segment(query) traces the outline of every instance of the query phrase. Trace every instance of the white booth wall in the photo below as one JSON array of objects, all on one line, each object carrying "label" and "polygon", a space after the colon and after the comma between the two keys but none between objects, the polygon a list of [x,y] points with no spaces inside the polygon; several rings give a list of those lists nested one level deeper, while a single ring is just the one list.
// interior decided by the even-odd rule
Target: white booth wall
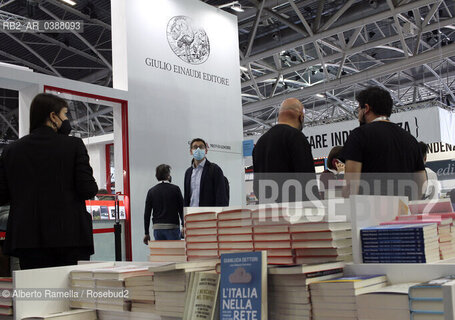
[{"label": "white booth wall", "polygon": [[[148,189],[157,183],[155,176],[155,167],[164,162],[172,167],[172,182],[183,188],[185,170],[190,167],[189,141],[196,136],[205,139],[210,146],[207,158],[220,166],[230,183],[230,205],[240,205],[244,203],[244,173],[242,157],[242,117],[237,20],[235,16],[196,0],[173,0],[161,1],[157,11],[155,1],[141,0],[112,0],[113,72],[114,87],[128,90],[129,102],[129,150],[130,166],[133,260],[147,260],[148,248],[142,243],[143,231],[143,210]],[[179,46],[176,39],[170,30],[174,27],[195,31],[200,29],[199,36],[207,35],[210,47],[210,54],[197,63],[190,63],[182,50],[179,56],[172,51]],[[207,80],[214,76],[225,79],[224,84]],[[176,17],[182,17],[180,25],[176,27]]]}]

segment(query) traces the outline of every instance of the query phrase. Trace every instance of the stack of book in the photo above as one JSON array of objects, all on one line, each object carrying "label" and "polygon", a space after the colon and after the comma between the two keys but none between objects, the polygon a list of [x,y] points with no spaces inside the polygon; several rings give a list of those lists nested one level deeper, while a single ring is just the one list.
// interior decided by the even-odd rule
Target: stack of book
[{"label": "stack of book", "polygon": [[154,272],[155,307],[156,313],[162,316],[182,318],[184,313],[186,294],[188,286],[189,276],[183,269],[177,270]]},{"label": "stack of book", "polygon": [[2,294],[0,298],[0,316],[4,319],[12,319],[13,317],[13,298],[12,300],[13,292],[13,287],[12,278],[10,277],[0,277],[0,291]]},{"label": "stack of book", "polygon": [[150,254],[149,259],[150,262],[182,262],[186,261],[185,246],[185,240],[168,240],[166,241],[149,241]]},{"label": "stack of book", "polygon": [[425,223],[436,223],[438,232],[439,240],[440,260],[449,259],[455,257],[455,249],[453,229],[453,220],[455,217],[455,213],[438,213],[429,215],[425,214],[412,215],[400,216],[396,217],[396,221],[393,223],[404,223],[408,224]]},{"label": "stack of book", "polygon": [[375,226],[361,229],[360,233],[361,237],[363,262],[366,263],[426,263],[439,261],[439,243],[438,239],[437,226],[434,224],[404,224]]},{"label": "stack of book", "polygon": [[424,200],[410,201],[408,207],[409,205],[409,211],[413,214],[422,214],[445,213],[449,213],[454,211],[450,199],[441,199],[437,200]]},{"label": "stack of book", "polygon": [[131,306],[130,297],[126,294],[125,285],[125,281],[127,278],[135,276],[150,275],[147,267],[132,265],[127,265],[125,266],[114,266],[116,267],[97,269],[93,270],[93,279],[95,279],[95,287],[97,292],[104,292],[109,294],[103,295],[96,299],[96,309],[100,310],[119,311],[129,311]]},{"label": "stack of book", "polygon": [[424,283],[413,286],[409,288],[409,302],[411,314],[411,319],[418,320],[438,320],[453,319],[454,315],[454,302],[455,275],[450,275],[445,277],[437,279]]},{"label": "stack of book", "polygon": [[267,263],[273,265],[290,265],[295,264],[294,254],[291,243],[291,235],[289,231],[290,222],[286,214],[286,210],[282,208],[269,208],[265,209],[257,209],[252,212],[253,232],[254,251],[267,251]]},{"label": "stack of book", "polygon": [[202,212],[200,213],[194,213],[185,215],[186,245],[186,250],[187,260],[190,261],[206,259],[216,259],[218,255],[217,226],[217,212]]},{"label": "stack of book", "polygon": [[291,225],[290,230],[292,238],[292,248],[295,249],[297,264],[317,263],[336,261],[352,262],[352,239],[351,224],[342,222],[322,222],[310,223],[300,223]]},{"label": "stack of book", "polygon": [[115,311],[130,311],[130,299],[125,288],[125,279],[136,276],[149,275],[148,267],[133,265],[124,265],[97,269],[75,270],[70,272],[70,281],[72,289],[79,292],[83,290],[87,291],[90,290],[95,298],[86,297],[85,299],[76,299],[70,300],[70,306],[75,308],[93,309]]},{"label": "stack of book", "polygon": [[311,319],[312,311],[312,307],[311,303],[312,299],[308,286],[313,282],[318,281],[336,278],[343,275],[344,263],[339,262],[316,265],[305,265],[285,267],[272,267],[268,269],[268,298],[269,320],[300,320]]},{"label": "stack of book", "polygon": [[[71,271],[69,276],[70,278],[70,288],[77,292],[82,292],[82,291],[86,292],[89,290],[95,290],[95,280],[93,277],[93,273],[91,269],[85,270],[77,270]],[[70,300],[70,307],[75,308],[96,309],[96,301],[93,299],[82,298],[78,298],[72,297]]]},{"label": "stack of book", "polygon": [[153,275],[150,271],[149,274],[129,277],[125,279],[125,287],[128,292],[129,299],[131,300],[131,312],[142,312],[146,313],[155,312],[155,300],[154,279]]},{"label": "stack of book", "polygon": [[219,255],[228,253],[241,252],[249,252],[254,251],[253,238],[253,234],[251,218],[251,210],[245,209],[241,209],[237,210],[231,210],[218,213],[218,220],[217,224],[218,230]]},{"label": "stack of book", "polygon": [[53,313],[47,315],[31,316],[24,318],[21,319],[24,320],[97,320],[97,315],[96,310],[71,310],[69,311]]},{"label": "stack of book", "polygon": [[385,319],[390,320],[409,320],[410,318],[409,300],[408,295],[409,288],[417,283],[402,283],[384,287],[358,296],[357,297],[358,319],[361,320],[381,320]]},{"label": "stack of book", "polygon": [[379,288],[386,286],[386,276],[380,275],[374,275],[370,276],[350,277],[344,277],[320,281],[310,284],[311,299],[312,303],[313,320],[358,320],[357,301],[356,297],[362,294],[376,290]]}]

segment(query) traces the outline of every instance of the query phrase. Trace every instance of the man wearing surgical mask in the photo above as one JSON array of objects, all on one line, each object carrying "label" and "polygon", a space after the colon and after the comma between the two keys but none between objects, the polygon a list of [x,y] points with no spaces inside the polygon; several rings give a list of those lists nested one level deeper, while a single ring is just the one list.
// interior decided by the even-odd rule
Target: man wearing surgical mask
[{"label": "man wearing surgical mask", "polygon": [[229,202],[227,191],[228,190],[222,169],[217,165],[207,160],[206,155],[208,150],[206,142],[200,138],[194,138],[190,144],[190,153],[193,157],[191,167],[186,170],[184,184],[184,206],[187,207],[224,206],[228,206]]}]

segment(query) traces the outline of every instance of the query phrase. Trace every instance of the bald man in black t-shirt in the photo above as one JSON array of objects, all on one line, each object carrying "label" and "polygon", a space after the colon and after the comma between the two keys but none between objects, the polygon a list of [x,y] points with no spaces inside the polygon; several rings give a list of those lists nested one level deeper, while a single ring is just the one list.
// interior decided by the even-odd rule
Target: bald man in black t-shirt
[{"label": "bald man in black t-shirt", "polygon": [[[260,194],[259,180],[271,180],[277,183],[279,190],[275,202],[308,200],[312,198],[309,192],[305,192],[306,183],[310,180],[316,181],[314,163],[311,148],[302,130],[304,118],[304,108],[302,104],[298,99],[291,98],[285,100],[281,105],[278,118],[278,124],[274,126],[259,139],[253,151],[254,189],[256,194],[261,204],[265,199]],[[290,180],[300,183],[302,189],[295,191],[291,186],[289,194],[283,194],[283,185]],[[269,192],[266,196],[267,199],[275,198]]]}]

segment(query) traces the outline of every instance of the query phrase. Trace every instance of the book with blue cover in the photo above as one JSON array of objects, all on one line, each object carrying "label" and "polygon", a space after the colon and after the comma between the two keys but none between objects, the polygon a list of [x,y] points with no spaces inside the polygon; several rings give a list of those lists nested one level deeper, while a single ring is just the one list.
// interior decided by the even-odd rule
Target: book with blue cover
[{"label": "book with blue cover", "polygon": [[221,255],[220,305],[220,320],[244,319],[257,320],[267,320],[267,254],[265,250],[258,252],[232,253]]},{"label": "book with blue cover", "polygon": [[401,233],[420,234],[433,231],[432,230],[438,231],[435,223],[422,223],[420,224],[405,224],[383,225],[375,226],[363,228],[360,231],[361,235],[387,234],[392,233],[397,233],[395,232]]}]

